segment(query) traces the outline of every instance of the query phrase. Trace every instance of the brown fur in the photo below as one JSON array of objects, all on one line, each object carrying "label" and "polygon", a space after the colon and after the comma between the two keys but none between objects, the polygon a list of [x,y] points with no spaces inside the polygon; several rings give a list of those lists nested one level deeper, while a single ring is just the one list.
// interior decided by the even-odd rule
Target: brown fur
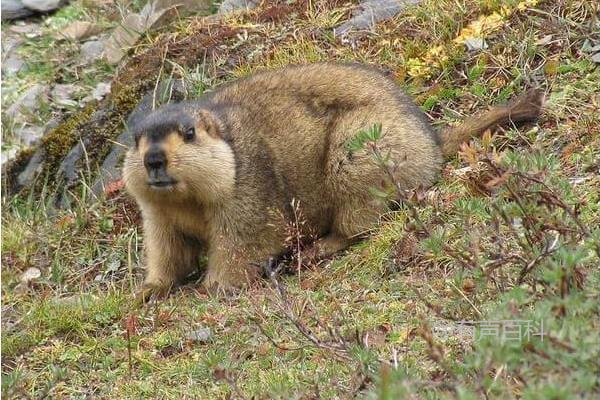
[{"label": "brown fur", "polygon": [[[379,146],[389,151],[396,165],[395,179],[405,189],[432,185],[437,178],[445,156],[455,153],[459,144],[497,124],[534,118],[539,112],[542,98],[539,93],[466,121],[464,125],[441,133],[442,142],[422,113],[394,82],[374,69],[359,65],[323,63],[265,72],[223,86],[197,101],[162,107],[144,119],[135,133],[140,137],[138,145],[127,153],[124,169],[125,186],[136,199],[143,213],[148,274],[145,283],[146,292],[165,291],[196,267],[199,255],[208,254],[208,268],[204,284],[210,287],[240,286],[257,276],[251,265],[283,252],[285,220],[292,220],[290,204],[293,198],[299,203],[308,227],[319,235],[318,247],[322,254],[330,254],[345,248],[374,226],[387,207],[372,196],[370,188],[387,189],[382,172],[367,149],[350,152],[346,145],[361,131],[381,122],[384,131]],[[173,187],[157,190],[150,187],[143,160],[149,137],[163,137],[157,141],[167,154],[167,173],[178,182]],[[197,137],[188,144],[182,138],[183,128],[177,121],[191,118],[194,122]]]}]

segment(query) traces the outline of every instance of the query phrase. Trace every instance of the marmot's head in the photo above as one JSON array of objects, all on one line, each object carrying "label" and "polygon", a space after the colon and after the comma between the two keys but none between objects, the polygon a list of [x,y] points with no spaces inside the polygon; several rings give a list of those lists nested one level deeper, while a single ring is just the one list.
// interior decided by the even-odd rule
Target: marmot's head
[{"label": "marmot's head", "polygon": [[162,107],[148,115],[132,128],[136,143],[127,153],[123,170],[123,175],[126,187],[136,198],[159,201],[164,200],[168,201],[183,200],[191,198],[207,203],[214,202],[227,197],[231,192],[235,183],[235,160],[233,150],[224,139],[222,125],[214,114],[205,110],[196,110],[189,112],[177,104]]}]

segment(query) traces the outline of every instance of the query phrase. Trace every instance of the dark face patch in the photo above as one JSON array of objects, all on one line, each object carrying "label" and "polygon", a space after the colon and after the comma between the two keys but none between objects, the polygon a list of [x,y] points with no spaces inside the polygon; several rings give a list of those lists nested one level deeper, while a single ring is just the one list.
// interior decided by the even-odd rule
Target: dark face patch
[{"label": "dark face patch", "polygon": [[180,110],[174,110],[167,108],[160,108],[152,113],[133,128],[136,145],[138,147],[140,138],[143,136],[147,139],[150,145],[164,141],[169,134],[177,133],[183,137],[186,142],[190,142],[194,138],[195,130],[194,120],[188,115]]}]

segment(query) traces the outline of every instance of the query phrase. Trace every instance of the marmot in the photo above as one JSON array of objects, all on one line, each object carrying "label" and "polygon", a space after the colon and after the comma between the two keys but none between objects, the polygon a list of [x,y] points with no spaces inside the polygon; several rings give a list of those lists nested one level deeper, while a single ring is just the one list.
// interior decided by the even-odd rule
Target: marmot
[{"label": "marmot", "polygon": [[437,178],[445,156],[455,154],[462,142],[500,124],[536,119],[540,112],[544,95],[534,89],[509,104],[465,120],[462,125],[437,133],[420,110],[394,81],[374,68],[358,64],[318,63],[267,71],[221,86],[197,100],[162,106],[145,117],[133,129],[137,144],[127,152],[123,174],[126,188],[135,198],[142,211],[147,262],[147,275],[141,297],[158,292],[164,293],[198,266],[200,255],[206,254],[209,261],[203,285],[222,288],[242,285],[259,275],[252,265],[284,252],[285,220],[292,220],[290,203],[293,199],[299,203],[306,224],[320,237],[316,245],[322,255],[332,254],[349,246],[364,232],[375,225],[387,206],[373,196],[371,188],[386,189],[385,175],[368,150],[348,151],[348,143],[361,131],[381,123],[382,137],[378,142],[398,165],[395,178],[402,188],[429,187]]}]

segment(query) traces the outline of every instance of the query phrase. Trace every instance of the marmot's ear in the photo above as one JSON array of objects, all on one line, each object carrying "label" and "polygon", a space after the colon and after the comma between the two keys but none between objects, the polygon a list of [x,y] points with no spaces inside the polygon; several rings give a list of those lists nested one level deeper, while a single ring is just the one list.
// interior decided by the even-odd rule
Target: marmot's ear
[{"label": "marmot's ear", "polygon": [[217,138],[222,138],[222,131],[223,133],[222,125],[220,121],[216,115],[210,111],[202,110],[199,114],[198,128],[205,130],[210,136]]}]

